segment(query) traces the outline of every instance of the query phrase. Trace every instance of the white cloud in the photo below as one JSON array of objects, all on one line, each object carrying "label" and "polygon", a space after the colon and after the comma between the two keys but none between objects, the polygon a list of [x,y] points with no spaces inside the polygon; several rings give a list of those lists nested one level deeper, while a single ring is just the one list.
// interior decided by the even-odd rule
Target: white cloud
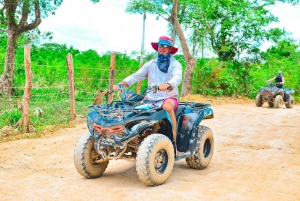
[{"label": "white cloud", "polygon": [[297,39],[299,39],[300,37],[300,30],[298,26],[300,18],[300,7],[299,5],[295,6],[293,6],[290,4],[278,2],[276,5],[277,6],[272,6],[268,9],[273,13],[274,16],[278,17],[280,22],[278,23],[273,23],[272,26],[277,27],[285,28],[287,30],[285,31],[291,32],[293,37]]},{"label": "white cloud", "polygon": [[[297,26],[299,22],[300,18],[300,5],[294,6],[290,4],[285,3],[277,2],[275,6],[270,6],[269,9],[270,11],[274,16],[279,18],[279,23],[273,23],[269,26],[271,27],[275,27],[284,28],[286,31],[291,33],[291,35],[290,36],[299,41],[300,37],[300,30],[298,26]],[[263,45],[261,49],[264,51],[272,45],[275,45],[272,43],[268,42]]]},{"label": "white cloud", "polygon": [[[65,44],[81,50],[93,49],[101,53],[108,51],[114,51],[130,53],[132,51],[140,51],[142,38],[143,19],[142,15],[137,14],[131,15],[125,12],[127,0],[101,0],[100,3],[93,4],[88,0],[64,0],[63,5],[56,10],[56,15],[45,18],[39,28],[43,31],[50,31],[54,33],[53,43]],[[156,20],[154,16],[147,15],[145,27],[145,51],[152,51],[151,42],[158,40],[159,36],[167,34],[167,23],[164,19]]]},{"label": "white cloud", "polygon": [[[137,14],[131,15],[125,12],[126,7],[128,0],[101,0],[100,3],[94,4],[87,0],[64,0],[62,6],[57,9],[56,14],[43,20],[39,28],[43,31],[52,31],[54,34],[53,42],[70,46],[80,50],[94,49],[100,54],[109,51],[115,51],[125,53],[130,53],[133,51],[140,51],[142,38],[143,19],[142,15]],[[300,39],[300,29],[297,27],[300,20],[300,6],[292,6],[288,4],[279,3],[275,6],[271,6],[270,10],[274,15],[279,17],[280,23],[272,24],[273,27],[283,27],[288,31],[293,33],[292,37]],[[153,51],[150,43],[158,40],[159,36],[167,35],[167,21],[161,19],[156,21],[155,16],[147,15],[145,27],[145,51]]]}]

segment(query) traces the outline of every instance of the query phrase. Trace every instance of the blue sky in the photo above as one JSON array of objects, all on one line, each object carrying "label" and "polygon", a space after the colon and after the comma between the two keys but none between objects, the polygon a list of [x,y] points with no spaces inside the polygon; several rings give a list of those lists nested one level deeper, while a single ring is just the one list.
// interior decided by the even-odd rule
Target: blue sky
[{"label": "blue sky", "polygon": [[[143,22],[142,15],[137,14],[131,15],[124,11],[126,7],[128,0],[101,0],[100,3],[93,4],[88,0],[64,0],[62,6],[57,9],[56,14],[43,20],[39,28],[43,31],[50,31],[54,33],[54,37],[52,41],[61,44],[66,44],[68,47],[72,45],[75,48],[83,51],[90,49],[96,50],[100,54],[110,51],[115,51],[129,54],[133,51],[141,51],[142,30]],[[287,31],[292,32],[292,37],[299,39],[300,35],[299,23],[300,21],[300,6],[293,6],[281,3],[269,8],[274,15],[279,17],[280,23],[270,26],[284,27]],[[149,52],[152,51],[151,42],[156,42],[161,35],[167,35],[167,23],[164,19],[156,20],[155,16],[147,15],[145,27],[145,50]],[[268,44],[263,47],[266,48]]]}]

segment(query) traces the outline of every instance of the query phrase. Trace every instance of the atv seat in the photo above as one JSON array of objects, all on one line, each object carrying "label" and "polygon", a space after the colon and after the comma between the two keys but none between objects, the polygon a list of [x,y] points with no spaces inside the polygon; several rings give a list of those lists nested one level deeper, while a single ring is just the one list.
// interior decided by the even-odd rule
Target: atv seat
[{"label": "atv seat", "polygon": [[183,113],[186,108],[185,106],[179,105],[176,111],[175,110],[175,115],[176,117],[182,114],[183,114]]}]

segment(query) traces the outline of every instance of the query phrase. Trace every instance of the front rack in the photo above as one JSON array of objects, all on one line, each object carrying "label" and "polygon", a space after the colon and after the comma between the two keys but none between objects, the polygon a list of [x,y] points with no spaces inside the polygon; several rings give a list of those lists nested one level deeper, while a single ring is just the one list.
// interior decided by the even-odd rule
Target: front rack
[{"label": "front rack", "polygon": [[[88,108],[96,110],[101,114],[104,116],[110,116],[110,114],[132,113],[142,113],[155,112],[159,110],[161,108],[154,107],[156,108],[151,108],[146,110],[144,109],[138,109],[134,108],[138,105],[133,105],[121,104],[117,100],[117,103],[113,105],[111,104],[106,104],[94,105],[88,106]],[[179,105],[182,106],[186,106],[191,108],[192,109],[198,110],[207,108],[211,106],[210,104],[201,103],[197,102],[179,102]]]}]

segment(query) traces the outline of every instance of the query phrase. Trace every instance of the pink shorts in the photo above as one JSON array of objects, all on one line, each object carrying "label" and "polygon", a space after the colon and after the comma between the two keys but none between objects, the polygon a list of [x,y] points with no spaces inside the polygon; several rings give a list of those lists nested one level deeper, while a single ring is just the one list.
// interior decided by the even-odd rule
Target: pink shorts
[{"label": "pink shorts", "polygon": [[171,98],[166,98],[164,101],[171,99],[174,103],[174,111],[176,111],[178,107],[179,103],[177,98],[169,97]]}]

